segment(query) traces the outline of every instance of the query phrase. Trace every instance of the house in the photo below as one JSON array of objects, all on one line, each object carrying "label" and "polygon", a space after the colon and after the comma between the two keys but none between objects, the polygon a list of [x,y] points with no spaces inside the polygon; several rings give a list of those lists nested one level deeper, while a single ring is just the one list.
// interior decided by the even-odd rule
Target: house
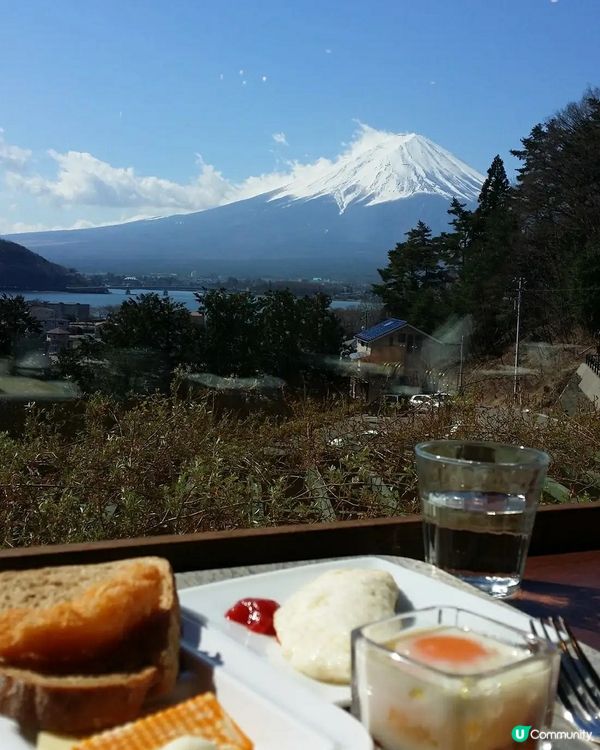
[{"label": "house", "polygon": [[411,356],[421,351],[425,339],[436,342],[435,338],[410,325],[407,321],[394,318],[389,318],[367,329],[355,334],[357,358],[366,361],[378,363],[406,363]]},{"label": "house", "polygon": [[349,356],[353,363],[351,386],[351,394],[356,397],[365,397],[369,402],[387,390],[401,387],[407,392],[448,390],[454,377],[453,366],[457,359],[457,347],[453,344],[448,344],[399,318],[388,318],[373,326],[356,333],[354,337],[356,352]]},{"label": "house", "polygon": [[64,326],[60,326],[47,331],[46,340],[46,353],[52,357],[57,355],[64,350],[74,350],[80,347],[84,340],[97,337],[98,323],[85,323],[77,324],[69,323]]}]

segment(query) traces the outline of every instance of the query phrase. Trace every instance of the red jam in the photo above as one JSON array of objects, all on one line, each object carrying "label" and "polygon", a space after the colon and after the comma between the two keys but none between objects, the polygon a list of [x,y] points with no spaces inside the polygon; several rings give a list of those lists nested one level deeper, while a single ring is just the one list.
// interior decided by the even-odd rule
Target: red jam
[{"label": "red jam", "polygon": [[273,616],[279,605],[276,601],[267,599],[255,599],[249,598],[240,600],[233,605],[225,614],[225,618],[243,625],[252,632],[272,636],[276,635],[273,623]]}]

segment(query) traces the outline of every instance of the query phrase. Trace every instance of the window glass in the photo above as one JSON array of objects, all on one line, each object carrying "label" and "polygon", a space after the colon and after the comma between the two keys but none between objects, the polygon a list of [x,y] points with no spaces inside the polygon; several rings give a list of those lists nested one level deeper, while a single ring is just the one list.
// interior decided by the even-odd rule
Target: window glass
[{"label": "window glass", "polygon": [[[284,2],[274,0],[145,2],[109,0],[5,0],[0,18],[0,545],[6,547],[362,518],[418,508],[412,461],[414,444],[435,433],[545,446],[553,454],[552,475],[562,487],[544,496],[546,500],[600,500],[600,429],[592,395],[600,390],[600,57],[598,0],[411,0]],[[433,428],[430,414],[409,407],[411,396],[438,392],[454,397]],[[402,401],[390,422],[383,407],[386,392]],[[353,417],[377,421],[368,442]],[[583,367],[595,386],[583,391],[575,374]]]}]

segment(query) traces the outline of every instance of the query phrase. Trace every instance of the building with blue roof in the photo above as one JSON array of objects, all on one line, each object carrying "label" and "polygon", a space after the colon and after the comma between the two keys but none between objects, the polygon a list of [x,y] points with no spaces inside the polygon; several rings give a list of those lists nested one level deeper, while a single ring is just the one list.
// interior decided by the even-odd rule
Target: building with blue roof
[{"label": "building with blue roof", "polygon": [[[410,324],[408,321],[398,318],[388,318],[353,335],[357,351],[349,357],[355,364],[354,380],[367,384],[368,400],[372,399],[376,393],[395,384],[408,386],[418,390],[425,389],[439,389],[441,382],[448,374],[448,366],[455,358],[454,346],[450,346]],[[350,391],[356,394],[356,382]]]},{"label": "building with blue roof", "polygon": [[411,325],[405,320],[394,318],[388,318],[373,326],[356,333],[354,337],[356,342],[356,359],[382,363],[405,363],[408,355],[413,355],[421,351],[425,342],[438,345],[442,343],[432,336]]}]

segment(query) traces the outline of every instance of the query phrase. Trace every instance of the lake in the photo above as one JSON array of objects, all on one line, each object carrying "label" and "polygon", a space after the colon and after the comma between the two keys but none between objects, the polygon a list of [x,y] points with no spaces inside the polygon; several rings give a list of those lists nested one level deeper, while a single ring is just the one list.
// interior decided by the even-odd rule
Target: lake
[{"label": "lake", "polygon": [[[57,303],[76,303],[87,304],[96,309],[119,306],[125,300],[140,294],[157,290],[134,289],[131,295],[126,295],[124,289],[109,289],[109,294],[94,294],[61,292],[27,291],[10,291],[12,295],[20,294],[27,300],[39,300]],[[185,291],[169,290],[169,296],[173,301],[180,302],[193,311],[197,310],[198,305],[193,291]],[[355,308],[363,304],[361,300],[355,299],[345,299],[339,300],[333,299],[331,308]],[[161,295],[163,292],[155,292]]]}]

